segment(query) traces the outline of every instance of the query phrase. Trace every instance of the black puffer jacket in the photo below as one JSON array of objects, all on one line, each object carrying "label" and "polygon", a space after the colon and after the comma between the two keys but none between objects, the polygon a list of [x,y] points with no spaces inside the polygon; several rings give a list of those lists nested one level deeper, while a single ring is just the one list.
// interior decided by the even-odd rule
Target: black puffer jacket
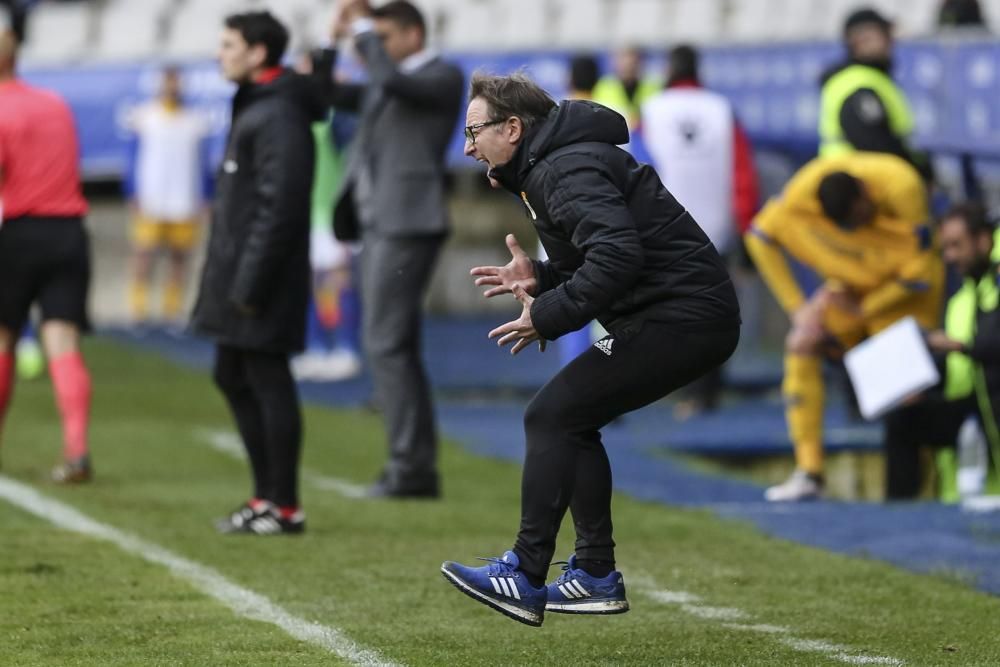
[{"label": "black puffer jacket", "polygon": [[232,122],[223,162],[218,172],[207,258],[203,270],[199,295],[192,319],[192,330],[219,343],[241,348],[280,353],[299,351],[304,345],[307,306],[310,288],[309,242],[310,198],[314,163],[314,146],[310,123],[323,117],[324,108],[311,80],[286,70],[270,83],[242,85],[234,96]]},{"label": "black puffer jacket", "polygon": [[509,163],[491,171],[504,187],[522,197],[550,260],[535,263],[539,289],[531,311],[533,323],[543,338],[553,340],[596,319],[620,339],[633,334],[646,320],[667,323],[688,331],[736,328],[740,323],[738,302],[726,268],[711,242],[685,209],[670,195],[651,166],[637,163],[630,154],[615,145],[629,141],[625,121],[618,113],[590,101],[564,101],[539,125],[530,130]]}]

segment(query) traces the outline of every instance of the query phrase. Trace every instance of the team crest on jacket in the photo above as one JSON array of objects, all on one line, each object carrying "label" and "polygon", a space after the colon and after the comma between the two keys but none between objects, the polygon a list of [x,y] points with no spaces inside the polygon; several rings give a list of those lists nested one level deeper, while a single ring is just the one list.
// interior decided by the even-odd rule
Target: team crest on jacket
[{"label": "team crest on jacket", "polygon": [[535,211],[530,204],[526,196],[526,192],[522,191],[520,194],[525,205],[527,209],[530,214],[532,220],[537,220],[537,216]]}]

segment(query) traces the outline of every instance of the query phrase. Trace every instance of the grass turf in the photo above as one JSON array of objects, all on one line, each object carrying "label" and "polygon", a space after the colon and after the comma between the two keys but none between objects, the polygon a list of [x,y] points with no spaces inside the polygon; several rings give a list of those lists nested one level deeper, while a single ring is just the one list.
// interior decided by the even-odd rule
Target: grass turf
[{"label": "grass turf", "polygon": [[[209,566],[305,618],[340,628],[357,642],[396,662],[415,665],[600,665],[840,664],[829,644],[849,646],[849,653],[894,657],[914,665],[988,665],[1000,662],[1000,638],[994,630],[1000,601],[949,578],[914,575],[881,563],[844,557],[773,539],[741,523],[615,496],[616,540],[634,611],[618,617],[569,617],[550,614],[540,630],[519,625],[458,594],[437,572],[442,560],[497,555],[510,546],[519,516],[519,468],[472,456],[450,443],[442,449],[445,500],[400,502],[350,500],[303,484],[309,529],[303,537],[269,538],[215,535],[211,520],[236,506],[248,493],[246,466],[207,446],[200,432],[232,429],[227,411],[206,374],[177,367],[155,356],[96,339],[86,346],[96,387],[91,441],[97,480],[89,486],[62,489],[43,481],[58,455],[59,425],[47,382],[20,383],[5,431],[2,471],[94,517]],[[68,533],[0,502],[0,520],[5,528],[0,566],[0,664],[32,665],[179,664],[337,664],[337,659],[266,624],[244,620],[161,568],[121,552],[115,546]],[[370,414],[307,408],[304,466],[319,474],[363,482],[373,478],[385,453],[379,422]],[[657,602],[653,590],[694,593],[702,606]],[[756,632],[729,626],[735,609],[744,612],[739,623],[784,626],[791,634]],[[571,524],[567,521],[558,553],[564,557],[572,548]],[[797,644],[789,638],[827,642]]]}]

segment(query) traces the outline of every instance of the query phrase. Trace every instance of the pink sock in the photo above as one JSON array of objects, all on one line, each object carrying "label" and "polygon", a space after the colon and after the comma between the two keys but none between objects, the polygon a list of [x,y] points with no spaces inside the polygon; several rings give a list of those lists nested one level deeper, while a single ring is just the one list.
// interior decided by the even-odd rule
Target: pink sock
[{"label": "pink sock", "polygon": [[3,420],[13,392],[15,358],[13,352],[4,352],[0,354],[0,434],[2,434]]},{"label": "pink sock", "polygon": [[91,397],[91,382],[89,374],[79,351],[73,351],[50,361],[49,368],[54,388],[57,404],[61,415],[64,439],[64,455],[67,460],[75,460],[88,454],[87,437]]}]

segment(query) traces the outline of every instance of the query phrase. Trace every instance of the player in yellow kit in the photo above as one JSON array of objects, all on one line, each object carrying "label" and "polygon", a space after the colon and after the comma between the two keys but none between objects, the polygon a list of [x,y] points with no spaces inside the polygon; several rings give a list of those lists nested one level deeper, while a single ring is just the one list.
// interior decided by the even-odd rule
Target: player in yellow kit
[{"label": "player in yellow kit", "polygon": [[[910,314],[926,329],[938,325],[944,285],[944,270],[933,243],[926,189],[919,174],[908,162],[889,154],[855,153],[813,160],[796,173],[780,197],[769,202],[756,218],[746,240],[747,248],[764,279],[792,321],[785,345],[784,395],[789,436],[795,448],[796,470],[789,480],[766,491],[768,501],[802,500],[820,495],[823,484],[822,424],[824,403],[822,357],[836,357],[860,341]],[[797,281],[789,257],[816,273],[823,284],[808,297]]]}]

